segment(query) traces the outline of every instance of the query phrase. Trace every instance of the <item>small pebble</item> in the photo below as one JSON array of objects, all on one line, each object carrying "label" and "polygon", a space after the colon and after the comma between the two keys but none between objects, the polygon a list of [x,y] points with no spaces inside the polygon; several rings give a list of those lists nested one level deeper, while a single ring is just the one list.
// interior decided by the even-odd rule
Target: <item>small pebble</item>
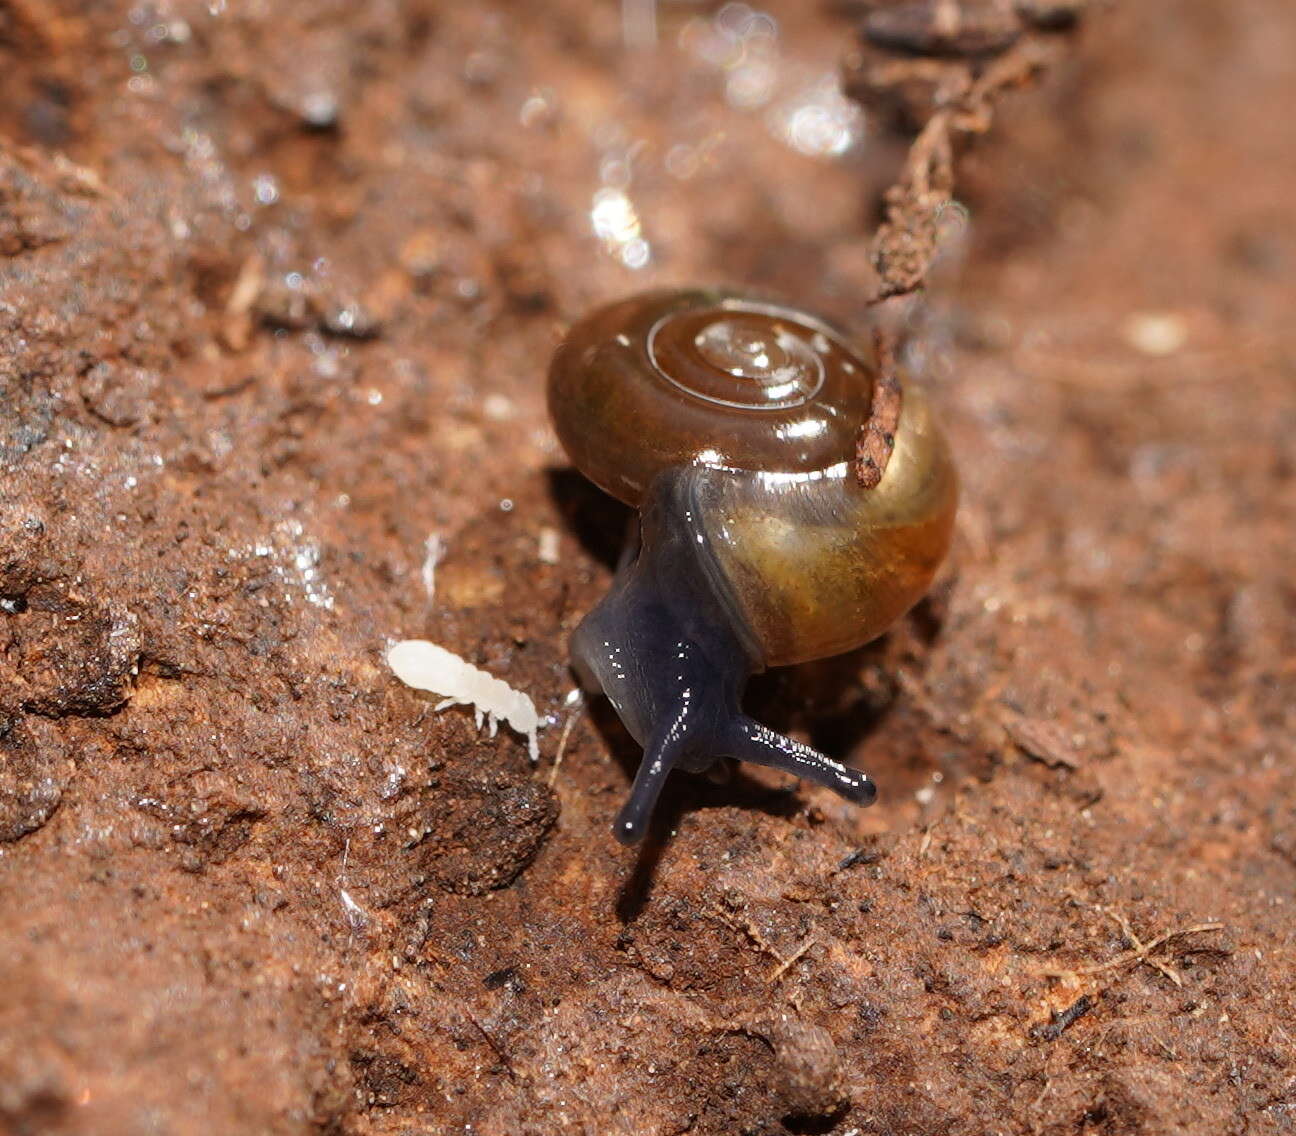
[{"label": "small pebble", "polygon": [[1176,353],[1185,345],[1188,333],[1187,325],[1182,316],[1172,313],[1143,312],[1130,316],[1123,325],[1123,334],[1127,343],[1136,350],[1148,356],[1163,357]]},{"label": "small pebble", "polygon": [[501,394],[490,394],[483,400],[483,410],[486,417],[492,421],[507,421],[514,416],[515,408],[511,399]]}]

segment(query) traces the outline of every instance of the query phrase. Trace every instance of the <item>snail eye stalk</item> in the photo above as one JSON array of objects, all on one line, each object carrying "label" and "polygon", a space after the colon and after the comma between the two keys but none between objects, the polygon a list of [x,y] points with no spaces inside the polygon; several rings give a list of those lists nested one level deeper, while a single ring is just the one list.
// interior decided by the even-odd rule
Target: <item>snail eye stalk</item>
[{"label": "snail eye stalk", "polygon": [[877,785],[863,772],[849,768],[806,745],[779,733],[744,715],[740,715],[731,722],[724,744],[724,756],[781,770],[830,789],[851,802],[863,806],[871,805],[877,797]]}]

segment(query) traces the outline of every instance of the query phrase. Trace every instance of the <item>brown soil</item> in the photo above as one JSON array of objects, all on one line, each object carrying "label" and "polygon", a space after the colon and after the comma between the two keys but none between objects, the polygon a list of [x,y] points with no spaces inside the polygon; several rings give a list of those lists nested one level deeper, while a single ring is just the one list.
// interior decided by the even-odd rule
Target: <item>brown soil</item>
[{"label": "brown soil", "polygon": [[[625,515],[567,470],[543,416],[544,362],[565,325],[594,303],[652,284],[725,281],[784,293],[860,327],[878,190],[896,172],[903,144],[876,131],[838,160],[799,154],[770,123],[832,76],[853,38],[849,7],[780,2],[776,44],[734,6],[661,4],[658,47],[626,48],[619,4],[582,2],[0,0],[0,1133],[949,1133],[1296,1133],[1296,590],[1291,573],[1296,497],[1296,132],[1296,8],[1283,0],[1157,0],[1097,9],[1068,64],[1002,106],[994,134],[966,157],[958,192],[970,217],[911,319],[907,362],[926,376],[958,450],[966,490],[952,569],[914,617],[869,650],[761,679],[751,701],[760,715],[872,770],[884,797],[872,811],[745,769],[725,786],[677,775],[657,839],[623,850],[608,835],[636,754],[602,710],[577,721],[554,769],[569,689],[564,639],[606,585]],[[549,721],[537,770],[513,733],[489,739],[462,709],[436,714],[382,665],[387,641],[431,637],[531,693]],[[595,192],[623,184],[651,254],[591,233]],[[446,545],[430,603],[420,575],[429,533]],[[779,84],[772,104],[737,106],[763,79]],[[736,69],[735,26],[754,36]]]}]

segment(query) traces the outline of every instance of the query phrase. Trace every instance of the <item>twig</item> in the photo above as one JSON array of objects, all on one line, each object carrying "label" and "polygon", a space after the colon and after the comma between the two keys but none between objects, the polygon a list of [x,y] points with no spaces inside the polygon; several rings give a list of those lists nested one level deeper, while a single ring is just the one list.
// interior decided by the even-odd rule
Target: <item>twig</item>
[{"label": "twig", "polygon": [[242,352],[248,345],[252,325],[251,312],[265,284],[264,262],[259,254],[253,253],[243,262],[226,303],[221,333],[226,346],[236,352]]},{"label": "twig", "polygon": [[584,711],[584,700],[579,698],[575,708],[569,715],[561,732],[553,764],[550,771],[547,784],[551,787],[554,785],[568,744],[569,738],[576,723],[582,716]]},{"label": "twig", "polygon": [[854,469],[861,488],[872,489],[881,482],[892,455],[901,411],[902,395],[895,364],[895,336],[880,328],[873,333],[877,367],[869,418],[861,427],[857,436]]},{"label": "twig", "polygon": [[1040,1040],[1051,1041],[1057,1040],[1070,1026],[1094,1009],[1098,1003],[1087,994],[1082,996],[1065,1009],[1052,1013],[1050,1022],[1035,1027],[1030,1031],[1032,1036]]},{"label": "twig", "polygon": [[1172,966],[1153,956],[1154,952],[1174,940],[1192,935],[1222,930],[1225,924],[1219,922],[1204,922],[1173,929],[1160,934],[1145,943],[1139,937],[1122,914],[1114,910],[1101,909],[1114,922],[1133,945],[1133,949],[1106,962],[1064,971],[1045,971],[1047,977],[1062,978],[1085,975],[1094,975],[1128,966],[1148,965],[1167,977],[1177,986],[1183,986],[1182,979]]},{"label": "twig", "polygon": [[[911,146],[898,180],[884,195],[884,217],[873,242],[873,261],[880,280],[872,303],[923,289],[939,251],[941,214],[953,202],[955,148],[959,140],[990,130],[996,101],[1008,90],[1024,85],[1059,58],[1058,25],[1033,17],[1020,9],[1014,17],[993,11],[994,21],[968,12],[955,0],[941,0],[933,4],[914,3],[883,10],[863,30],[874,57],[855,61],[847,78],[848,93],[868,106],[902,97],[916,85],[927,91],[928,115]],[[1086,4],[1081,0],[1070,5],[1071,16],[1078,17]],[[903,56],[876,58],[879,49]]]},{"label": "twig", "polygon": [[818,940],[812,935],[790,956],[779,965],[770,975],[767,981],[771,985],[777,982]]},{"label": "twig", "polygon": [[731,919],[719,905],[713,907],[715,915],[732,930],[743,932],[757,948],[779,963],[767,980],[771,985],[779,980],[818,940],[812,935],[785,960],[764,937],[752,921],[746,920],[740,924]]},{"label": "twig", "polygon": [[494,1053],[504,1068],[510,1080],[517,1080],[517,1075],[507,1054],[491,1035],[469,1010],[465,1007],[463,1011],[466,1018],[477,1030]]}]

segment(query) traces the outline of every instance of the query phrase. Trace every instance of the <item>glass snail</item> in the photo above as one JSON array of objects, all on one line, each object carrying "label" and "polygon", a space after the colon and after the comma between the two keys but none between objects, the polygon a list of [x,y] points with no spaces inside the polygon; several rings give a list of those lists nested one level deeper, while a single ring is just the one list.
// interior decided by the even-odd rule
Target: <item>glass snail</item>
[{"label": "glass snail", "polygon": [[586,688],[600,687],[644,752],[631,792],[614,825],[614,835],[627,845],[641,839],[670,769],[703,772],[724,757],[783,769],[860,804],[872,803],[877,789],[869,777],[753,720],[740,707],[745,682],[756,671],[845,652],[879,636],[924,594],[948,548],[956,510],[957,478],[946,443],[920,390],[901,386],[882,338],[867,352],[818,316],[730,291],[693,289],[644,293],[598,309],[573,326],[553,357],[548,380],[548,406],[561,443],[577,469],[604,490],[640,511],[638,532],[627,547],[609,592],[577,627],[570,642],[574,665]]}]

